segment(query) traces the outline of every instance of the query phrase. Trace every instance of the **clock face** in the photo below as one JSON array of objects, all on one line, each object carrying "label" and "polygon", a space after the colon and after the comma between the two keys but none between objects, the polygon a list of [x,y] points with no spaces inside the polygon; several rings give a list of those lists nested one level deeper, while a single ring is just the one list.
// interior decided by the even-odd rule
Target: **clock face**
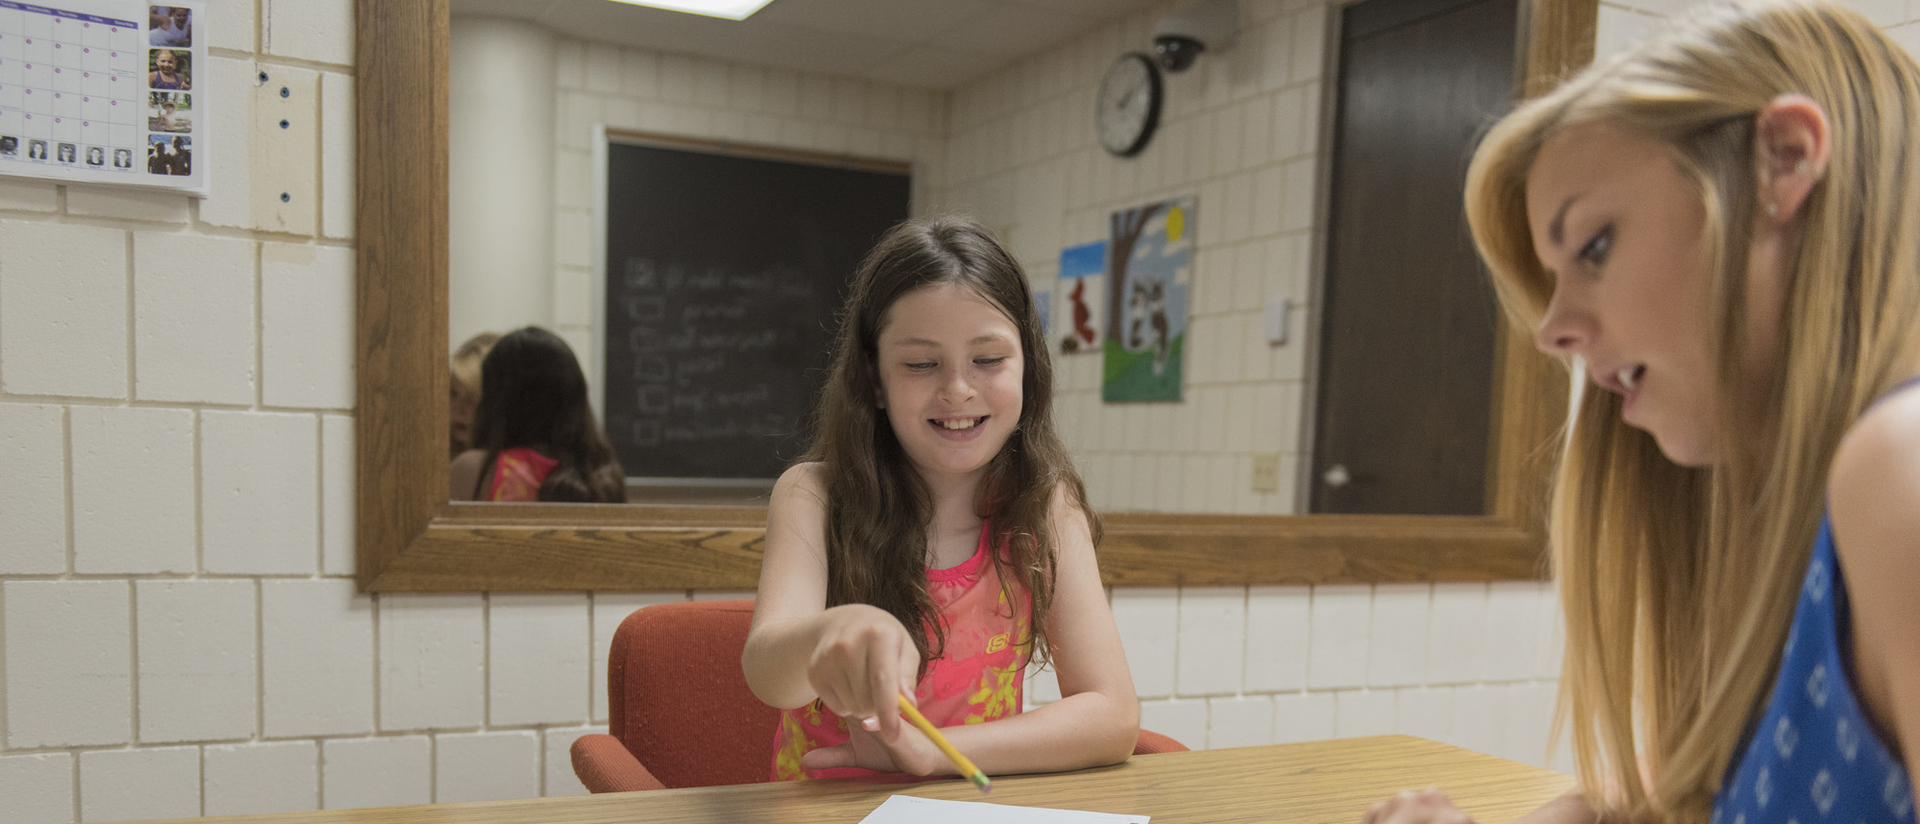
[{"label": "clock face", "polygon": [[1158,69],[1146,55],[1134,51],[1121,56],[1107,72],[1101,84],[1096,103],[1096,124],[1101,143],[1110,153],[1120,156],[1131,156],[1144,148],[1156,127],[1161,103],[1161,82]]}]

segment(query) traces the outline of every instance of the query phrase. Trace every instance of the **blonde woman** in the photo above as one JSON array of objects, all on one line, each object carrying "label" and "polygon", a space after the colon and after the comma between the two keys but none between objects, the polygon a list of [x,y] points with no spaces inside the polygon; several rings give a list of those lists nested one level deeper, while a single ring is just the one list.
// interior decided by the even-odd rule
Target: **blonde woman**
[{"label": "blonde woman", "polygon": [[[1646,821],[1869,824],[1915,820],[1907,759],[1920,749],[1920,507],[1920,391],[1908,391],[1920,369],[1920,165],[1920,71],[1909,56],[1860,15],[1827,3],[1778,3],[1705,8],[1655,41],[1589,70],[1502,120],[1480,145],[1467,179],[1468,218],[1508,315],[1546,352],[1583,365],[1587,379],[1560,465],[1549,523],[1554,567],[1568,628],[1560,712],[1570,731],[1582,788],[1534,814],[1535,821]],[[1437,789],[1390,798],[1367,814],[1368,824],[1464,820]]]},{"label": "blonde woman", "polygon": [[482,386],[482,362],[491,349],[503,336],[499,333],[487,331],[475,335],[463,343],[450,357],[450,400],[449,404],[450,444],[450,460],[471,448],[473,418],[480,401]]}]

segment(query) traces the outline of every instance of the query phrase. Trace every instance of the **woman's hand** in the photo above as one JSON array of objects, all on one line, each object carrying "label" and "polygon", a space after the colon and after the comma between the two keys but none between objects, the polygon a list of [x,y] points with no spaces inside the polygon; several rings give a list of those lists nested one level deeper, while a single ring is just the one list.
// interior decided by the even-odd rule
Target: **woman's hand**
[{"label": "woman's hand", "polygon": [[916,646],[901,623],[886,611],[865,604],[850,604],[828,609],[806,669],[809,684],[827,707],[847,722],[850,731],[874,720],[874,730],[882,741],[899,742],[903,731],[897,707],[898,695],[913,695],[920,661]]},{"label": "woman's hand", "polygon": [[951,772],[951,767],[944,755],[924,734],[907,725],[899,725],[891,737],[877,731],[877,722],[856,722],[848,721],[849,741],[845,744],[813,750],[803,755],[801,765],[807,769],[826,769],[840,767],[857,767],[883,772],[896,772],[926,777],[943,771]]},{"label": "woman's hand", "polygon": [[1419,791],[1403,790],[1391,798],[1373,805],[1363,818],[1361,824],[1474,824],[1471,816],[1459,809],[1434,785]]}]

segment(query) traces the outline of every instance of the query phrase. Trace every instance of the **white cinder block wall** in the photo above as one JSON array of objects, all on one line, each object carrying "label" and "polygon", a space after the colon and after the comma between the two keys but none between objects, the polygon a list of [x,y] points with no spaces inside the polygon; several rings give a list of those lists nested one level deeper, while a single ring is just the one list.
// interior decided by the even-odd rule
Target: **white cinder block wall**
[{"label": "white cinder block wall", "polygon": [[[605,722],[600,662],[618,620],[634,608],[687,594],[357,595],[352,584],[352,340],[353,66],[350,0],[214,0],[209,13],[214,52],[200,83],[219,102],[211,125],[224,148],[208,200],[0,178],[0,536],[0,824],[20,824],[300,810],[581,792],[564,754],[572,738]],[[1303,196],[1285,181],[1312,148],[1306,126],[1291,150],[1247,124],[1314,95],[1307,35],[1322,13],[1309,3],[1246,2],[1244,45],[1173,84],[1173,109],[1157,149],[1189,148],[1184,160],[1118,164],[1093,154],[1084,122],[1097,69],[1145,30],[1145,14],[948,95],[926,93],[655,54],[657,100],[625,91],[647,66],[578,45],[558,58],[610,123],[915,160],[928,204],[972,205],[991,215],[1044,284],[1058,246],[1099,237],[1097,218],[1115,206],[1198,192],[1203,248],[1196,289],[1196,390],[1269,392],[1296,376],[1203,340],[1228,341],[1263,288],[1300,289]],[[1150,727],[1202,748],[1401,730],[1540,763],[1558,653],[1554,598],[1538,583],[1116,590],[1113,601]],[[1602,7],[1602,50],[1642,31],[1664,3]],[[1902,0],[1858,3],[1910,45],[1920,31]],[[1079,449],[1105,443],[1080,413],[1063,412]],[[1278,224],[1261,208],[1277,171],[1284,197]],[[1058,198],[1022,181],[1029,173],[1061,183]],[[1103,506],[1127,507],[1152,496],[1111,492]],[[1285,411],[1263,437],[1290,437]],[[584,203],[557,181],[561,209]],[[1039,677],[1033,700],[1050,698],[1050,678]],[[1221,122],[1239,123],[1239,141],[1220,135]],[[1092,385],[1069,367],[1072,392]]]}]

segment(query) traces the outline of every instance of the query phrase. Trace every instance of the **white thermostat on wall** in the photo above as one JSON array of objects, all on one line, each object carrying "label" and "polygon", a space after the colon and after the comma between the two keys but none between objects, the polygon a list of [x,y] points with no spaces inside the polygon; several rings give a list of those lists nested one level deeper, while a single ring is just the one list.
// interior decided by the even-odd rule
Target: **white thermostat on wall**
[{"label": "white thermostat on wall", "polygon": [[1263,325],[1267,342],[1271,345],[1278,346],[1286,343],[1288,314],[1290,307],[1289,298],[1282,296],[1275,296],[1268,299],[1263,316]]}]

